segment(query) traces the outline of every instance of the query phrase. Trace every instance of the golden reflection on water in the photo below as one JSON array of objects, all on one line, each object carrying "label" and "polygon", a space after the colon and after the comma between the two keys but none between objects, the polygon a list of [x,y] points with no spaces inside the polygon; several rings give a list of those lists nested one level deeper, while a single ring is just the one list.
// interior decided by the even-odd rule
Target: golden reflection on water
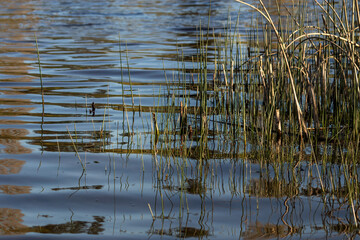
[{"label": "golden reflection on water", "polygon": [[296,196],[299,192],[299,190],[297,186],[293,186],[294,184],[289,183],[284,180],[269,179],[263,178],[261,179],[251,179],[248,185],[247,186],[247,193],[255,196],[264,198],[273,197],[278,198],[288,196]]},{"label": "golden reflection on water", "polygon": [[279,224],[272,224],[268,223],[264,224],[258,221],[254,222],[256,223],[250,223],[245,231],[242,235],[243,239],[249,240],[252,239],[264,239],[283,238],[288,236],[292,233],[287,226]]},{"label": "golden reflection on water", "polygon": [[4,108],[0,110],[0,115],[5,116],[16,116],[21,115],[19,116],[27,115],[27,113],[36,108],[28,108],[20,107],[16,107],[14,108]]},{"label": "golden reflection on water", "polygon": [[0,129],[0,144],[5,146],[6,147],[2,151],[9,154],[27,154],[32,152],[32,150],[21,145],[20,141],[18,140],[23,139],[24,139],[25,136],[29,134],[29,131],[26,129],[6,128],[8,129]]},{"label": "golden reflection on water", "polygon": [[[21,77],[16,78],[16,81],[21,82],[31,82],[34,78],[29,76],[25,76],[23,75],[27,75],[29,70],[34,69],[28,64],[24,62],[29,61],[34,61],[34,59],[26,57],[4,57],[0,58],[0,72],[1,74],[14,75],[21,75]],[[2,47],[1,52],[7,52],[11,51],[10,49],[6,49],[6,47]],[[6,79],[1,81],[7,81],[9,82],[13,79]],[[33,46],[29,44],[30,45],[28,46],[33,48]]]},{"label": "golden reflection on water", "polygon": [[29,194],[31,191],[31,187],[29,186],[24,186],[6,185],[0,185],[0,192],[6,194],[12,195],[21,194]]},{"label": "golden reflection on water", "polygon": [[[33,14],[35,8],[31,1],[23,0],[16,1],[8,0],[0,1],[0,8],[8,10],[3,14],[6,16],[0,19],[0,28],[2,35],[6,36],[6,40],[0,45],[0,53],[2,56],[0,59],[0,82],[6,83],[18,82],[30,82],[35,78],[28,73],[33,69],[34,69],[29,62],[35,62],[35,58],[29,55],[35,53],[35,49],[34,44],[28,41],[28,37],[33,37],[33,33],[30,29],[36,25],[38,21],[38,16]],[[1,92],[5,94],[15,94],[10,90],[14,88],[4,85],[9,89],[5,90],[1,89]],[[3,109],[0,115],[4,114]]]},{"label": "golden reflection on water", "polygon": [[[1,159],[0,162],[0,175],[18,174],[21,170],[23,166],[25,163],[25,161],[14,159]],[[6,185],[0,185],[0,193],[12,195],[21,194],[28,194],[30,193],[32,188],[30,186],[26,186]]]},{"label": "golden reflection on water", "polygon": [[1,159],[0,162],[0,174],[3,175],[14,174],[18,174],[22,168],[25,163],[25,161],[14,159]]},{"label": "golden reflection on water", "polygon": [[16,235],[23,234],[23,228],[24,230],[28,227],[22,224],[24,215],[21,211],[20,209],[4,208],[0,208],[0,235]]},{"label": "golden reflection on water", "polygon": [[[31,101],[28,99],[21,99],[5,98],[0,98],[1,105],[2,104],[17,106],[32,105]],[[5,94],[7,93],[5,92],[4,92]],[[26,107],[25,109],[27,109]]]},{"label": "golden reflection on water", "polygon": [[24,124],[25,122],[21,120],[12,120],[4,119],[0,119],[0,125],[17,125]]},{"label": "golden reflection on water", "polygon": [[263,1],[263,2],[266,7],[268,11],[271,16],[279,16],[277,15],[284,16],[290,16],[290,11],[292,14],[295,9],[296,11],[296,5],[299,3],[292,0],[266,0],[268,1]]},{"label": "golden reflection on water", "polygon": [[[35,68],[30,65],[35,62],[34,54],[35,50],[34,43],[28,41],[29,37],[33,38],[33,33],[30,29],[36,25],[38,21],[38,17],[32,13],[35,9],[31,1],[23,0],[16,1],[8,0],[0,1],[0,7],[7,10],[4,14],[6,17],[0,19],[0,29],[7,38],[0,47],[0,53],[2,56],[0,59],[0,81],[2,85],[0,92],[5,95],[24,94],[23,89],[31,88],[27,86],[15,86],[11,85],[7,86],[7,83],[31,82],[35,78],[28,73]],[[31,153],[32,150],[21,145],[20,140],[30,133],[27,129],[9,128],[4,128],[0,130],[0,144],[6,147],[0,151],[9,154],[22,154]],[[26,105],[31,105],[31,100],[27,99],[21,99],[1,98],[0,103],[8,107],[0,109],[0,116],[19,116],[29,115],[29,112],[35,109],[34,107],[23,107]],[[24,161],[16,162],[14,161],[10,164],[10,161],[5,159],[0,161],[0,168],[1,174],[10,174],[5,171],[14,171],[7,168],[6,163],[12,167],[18,163],[18,172]],[[20,191],[17,186],[2,186],[1,192],[13,194],[23,191],[28,193],[29,189],[24,189]],[[24,124],[23,120],[1,119],[0,124],[5,125]]]}]

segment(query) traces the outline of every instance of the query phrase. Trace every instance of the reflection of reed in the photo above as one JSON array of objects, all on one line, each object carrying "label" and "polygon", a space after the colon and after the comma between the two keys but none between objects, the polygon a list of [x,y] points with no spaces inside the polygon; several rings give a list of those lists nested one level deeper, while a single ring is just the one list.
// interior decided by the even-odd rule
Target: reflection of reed
[{"label": "reflection of reed", "polygon": [[264,178],[266,179],[260,178],[262,179],[251,179],[247,187],[247,192],[252,195],[254,195],[258,197],[274,197],[278,198],[286,196],[295,196],[299,191],[298,187],[291,184],[290,184],[284,180],[268,179]]},{"label": "reflection of reed", "polygon": [[72,234],[83,233],[92,234],[96,235],[104,231],[103,224],[105,221],[105,217],[101,216],[94,216],[94,221],[90,222],[84,221],[73,221],[60,224],[50,224],[42,226],[35,226],[28,228],[28,232],[48,233],[55,234],[71,233]]},{"label": "reflection of reed", "polygon": [[35,109],[36,108],[32,108],[28,107],[29,108],[21,107],[13,107],[9,108],[4,108],[0,109],[0,114],[6,116],[21,116],[26,115],[31,111]]},{"label": "reflection of reed", "polygon": [[[29,76],[28,71],[34,68],[26,62],[33,59],[26,55],[34,51],[33,44],[23,40],[29,35],[33,35],[32,31],[27,34],[26,27],[31,26],[33,28],[38,20],[38,16],[33,14],[34,7],[31,1],[23,0],[16,1],[8,0],[0,1],[0,9],[11,9],[11,11],[2,12],[4,17],[0,20],[3,26],[2,31],[6,39],[0,47],[0,51],[3,53],[10,53],[2,56],[0,59],[0,74],[5,74],[11,76],[17,76],[15,82],[28,82],[32,81],[33,77]],[[13,77],[10,77],[4,81],[14,82]],[[16,52],[22,54],[12,54]]]},{"label": "reflection of reed", "polygon": [[[21,75],[28,74],[26,73],[33,68],[24,62],[32,60],[34,59],[27,57],[3,57],[1,58],[0,59],[0,73],[15,75]],[[34,78],[27,75],[20,77],[16,78],[16,81],[21,82],[29,82],[33,80],[33,79]],[[24,49],[19,50],[21,51],[29,51],[30,47],[33,45],[29,44],[28,44],[29,49],[28,50]],[[6,47],[3,51],[7,51]],[[10,79],[7,81],[11,81]]]},{"label": "reflection of reed", "polygon": [[[20,108],[26,105],[32,105],[32,103],[30,99],[21,99],[5,98],[0,98],[0,102],[5,105],[20,106],[21,106]],[[26,109],[27,111],[27,108],[23,108]],[[3,92],[6,93],[6,91]],[[25,112],[27,112],[26,110]]]},{"label": "reflection of reed", "polygon": [[23,138],[30,133],[27,129],[22,129],[8,128],[6,129],[0,129],[0,144],[1,144],[7,147],[3,150],[3,151],[9,154],[22,154],[31,153],[32,151],[31,149],[24,147],[20,144],[19,140],[23,139]]},{"label": "reflection of reed", "polygon": [[54,191],[67,190],[84,190],[93,189],[98,190],[103,188],[103,186],[101,185],[93,185],[89,186],[84,186],[72,187],[56,188],[55,188],[50,189]]},{"label": "reflection of reed", "polygon": [[5,194],[13,195],[20,194],[26,194],[30,193],[31,189],[31,187],[29,186],[24,186],[6,185],[0,185],[0,192],[4,193]]},{"label": "reflection of reed", "polygon": [[271,224],[270,223],[264,224],[260,222],[257,221],[257,222],[249,224],[244,233],[243,231],[242,238],[245,239],[266,239],[281,238],[285,237],[289,235],[289,231],[287,227],[283,225],[279,225]]},{"label": "reflection of reed", "polygon": [[70,233],[74,234],[77,233],[98,234],[104,231],[103,224],[105,218],[101,216],[94,216],[94,221],[90,222],[84,221],[76,221],[68,222],[60,224],[50,224],[42,226],[38,226],[28,227],[22,224],[24,215],[20,209],[0,208],[0,235],[18,235],[27,233],[31,232],[44,233],[60,234],[65,233]]},{"label": "reflection of reed", "polygon": [[176,228],[172,229],[172,228],[165,230],[167,229],[163,229],[153,230],[153,232],[151,233],[163,236],[175,236],[178,238],[199,238],[201,239],[210,235],[208,230],[200,229],[201,228],[187,227],[182,227],[180,228]]},{"label": "reflection of reed", "polygon": [[15,235],[22,234],[22,230],[27,228],[26,227],[26,226],[22,224],[23,220],[22,219],[24,215],[21,211],[20,209],[2,208],[0,208],[0,235]]},{"label": "reflection of reed", "polygon": [[205,193],[206,191],[206,186],[203,184],[202,184],[200,179],[186,179],[186,191],[190,194],[198,194]]},{"label": "reflection of reed", "polygon": [[190,227],[184,227],[175,230],[178,232],[177,237],[182,238],[193,238],[191,237],[202,238],[208,236],[209,236],[209,231],[207,230]]},{"label": "reflection of reed", "polygon": [[17,125],[24,124],[24,121],[20,120],[14,120],[4,119],[0,119],[0,124],[3,125]]},{"label": "reflection of reed", "polygon": [[[18,160],[14,159],[1,159],[0,162],[0,174],[3,175],[14,174],[18,174],[20,171],[25,162],[25,161]],[[12,195],[19,194],[26,194],[30,193],[32,187],[28,186],[24,186],[8,185],[0,185],[0,193],[8,194]]]},{"label": "reflection of reed", "polygon": [[5,175],[11,174],[15,174],[19,173],[23,165],[24,165],[25,161],[13,159],[1,159],[0,162],[0,174]]},{"label": "reflection of reed", "polygon": [[[202,177],[196,177],[188,178],[184,176],[184,181],[179,188],[172,185],[174,179],[167,174],[162,187],[165,191],[160,190],[160,194],[156,194],[156,198],[160,196],[162,204],[160,215],[156,206],[157,199],[155,201],[155,211],[154,213],[150,210],[154,220],[150,226],[149,233],[164,236],[172,236],[178,238],[196,238],[201,239],[209,237],[213,234],[208,226],[209,216],[214,215],[214,208],[207,209],[206,200],[207,188],[203,179],[207,179],[208,169],[209,167],[207,163],[203,165]],[[180,212],[178,217],[174,217],[173,208],[174,202],[177,202],[178,194],[172,194],[173,191],[187,192],[189,194],[197,195],[201,201],[201,208],[199,213],[197,210],[189,208],[187,194],[184,194],[184,197],[181,197],[179,204],[183,206],[187,205],[187,214],[191,213],[198,216],[197,225],[194,225],[187,217],[185,223],[181,220],[174,226],[174,219],[181,219],[184,212],[182,212],[185,208],[180,207]],[[165,197],[172,206],[169,210],[169,212],[165,214]],[[161,219],[162,221],[161,228],[155,228],[155,219]],[[169,227],[166,227],[165,221],[169,223]],[[176,216],[179,213],[175,213]]]}]

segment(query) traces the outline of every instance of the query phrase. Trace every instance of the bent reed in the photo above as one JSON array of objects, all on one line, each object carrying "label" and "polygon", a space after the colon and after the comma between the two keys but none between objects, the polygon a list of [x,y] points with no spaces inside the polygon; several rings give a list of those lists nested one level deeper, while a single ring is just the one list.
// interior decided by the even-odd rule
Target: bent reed
[{"label": "bent reed", "polygon": [[[209,28],[199,27],[197,54],[190,58],[185,56],[179,46],[178,63],[178,73],[173,75],[173,82],[169,81],[166,91],[168,98],[161,102],[152,116],[153,122],[153,135],[151,143],[160,179],[170,176],[172,160],[177,159],[179,173],[183,175],[188,159],[195,159],[197,171],[196,179],[202,181],[208,159],[219,159],[242,160],[259,164],[264,172],[261,176],[271,182],[280,184],[288,197],[303,195],[311,196],[314,192],[327,203],[329,196],[337,200],[339,205],[346,204],[353,226],[358,226],[360,202],[359,180],[360,102],[359,68],[360,64],[360,19],[358,0],[334,2],[314,0],[313,5],[303,0],[296,2],[292,8],[281,5],[277,0],[278,8],[286,9],[286,16],[280,12],[270,14],[269,10],[261,0],[257,7],[240,0],[236,0],[241,4],[260,16],[254,30],[247,37],[238,32],[239,16],[234,27],[230,19],[221,34]],[[165,160],[158,160],[158,156]]]}]

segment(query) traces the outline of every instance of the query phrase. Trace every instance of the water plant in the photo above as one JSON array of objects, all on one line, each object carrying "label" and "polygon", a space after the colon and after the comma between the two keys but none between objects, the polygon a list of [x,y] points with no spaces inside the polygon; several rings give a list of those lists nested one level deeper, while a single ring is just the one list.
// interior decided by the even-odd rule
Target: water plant
[{"label": "water plant", "polygon": [[[264,3],[260,0],[258,6],[253,6],[243,1],[237,1],[258,13],[265,21],[260,20],[254,31],[245,36],[238,32],[239,16],[234,24],[230,17],[222,31],[200,26],[196,42],[195,54],[186,55],[179,45],[177,53],[177,69],[171,79],[165,70],[165,88],[159,87],[159,93],[155,94],[154,106],[135,106],[134,82],[132,82],[127,50],[123,50],[119,39],[122,102],[118,103],[96,104],[96,110],[104,108],[100,130],[94,130],[93,138],[98,140],[97,151],[125,154],[151,154],[153,158],[154,182],[161,198],[161,214],[157,214],[148,202],[149,210],[154,221],[158,218],[165,219],[163,189],[180,192],[180,217],[188,212],[187,195],[198,195],[204,200],[207,191],[215,185],[217,177],[216,164],[224,160],[234,164],[234,169],[240,165],[243,172],[239,174],[243,185],[240,189],[236,183],[236,172],[229,187],[234,195],[242,195],[283,199],[288,210],[288,200],[303,196],[315,196],[323,201],[324,209],[345,209],[350,218],[349,225],[357,227],[359,221],[358,210],[360,206],[359,193],[359,138],[360,90],[359,82],[360,48],[359,9],[357,1],[334,3],[314,0],[315,6],[312,19],[303,9],[308,9],[307,1],[298,1],[292,10],[286,7],[287,15],[270,13]],[[111,142],[114,131],[110,131],[110,113],[106,127],[106,110],[122,111],[122,128],[116,127],[116,149]],[[72,145],[84,170],[85,166],[78,153],[80,143],[74,141],[68,129]],[[143,132],[135,129],[135,116],[138,112],[142,120]],[[260,170],[254,179],[251,164],[258,165]],[[128,70],[129,81],[124,80],[123,67]],[[291,226],[289,235],[298,232],[299,227]],[[90,112],[96,117],[94,103]],[[143,115],[150,124],[144,125]],[[126,59],[124,67],[122,57],[124,53]],[[132,103],[126,105],[126,99]]]},{"label": "water plant", "polygon": [[[357,1],[343,2],[314,1],[315,7],[312,18],[302,9],[308,9],[307,1],[299,1],[292,10],[285,7],[288,13],[285,19],[280,12],[275,16],[270,14],[264,3],[260,0],[258,7],[239,0],[237,1],[258,13],[265,19],[254,34],[250,34],[245,46],[240,34],[236,32],[238,21],[233,26],[230,20],[222,33],[199,28],[197,54],[188,60],[179,49],[178,73],[166,90],[168,98],[162,103],[166,110],[153,114],[156,158],[165,158],[163,162],[156,160],[160,179],[173,173],[169,164],[173,160],[177,167],[181,184],[185,184],[188,178],[184,176],[189,159],[195,159],[197,172],[194,178],[202,184],[206,182],[207,161],[211,159],[220,159],[241,160],[255,162],[261,166],[260,181],[265,181],[266,191],[271,191],[277,185],[276,195],[290,197],[317,194],[327,206],[329,197],[336,198],[348,210],[352,220],[350,224],[358,225],[359,218],[357,212],[360,205],[358,185],[359,180],[358,167],[359,152],[356,150],[359,145],[360,88],[359,83],[360,48],[359,9]],[[189,61],[194,68],[189,68]],[[321,21],[316,20],[321,15]],[[275,194],[271,192],[263,195]]]}]

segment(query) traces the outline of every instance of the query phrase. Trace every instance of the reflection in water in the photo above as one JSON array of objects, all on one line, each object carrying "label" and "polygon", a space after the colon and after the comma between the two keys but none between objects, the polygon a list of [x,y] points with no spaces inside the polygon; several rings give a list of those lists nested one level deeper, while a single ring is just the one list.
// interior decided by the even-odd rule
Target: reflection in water
[{"label": "reflection in water", "polygon": [[341,223],[334,224],[330,224],[330,230],[337,232],[340,234],[345,234],[343,235],[347,236],[347,239],[358,239],[360,235],[360,232],[358,228],[352,224],[348,224],[340,222]]},{"label": "reflection in water", "polygon": [[49,224],[41,226],[34,226],[27,229],[27,232],[47,233],[52,234],[62,234],[67,233],[78,234],[80,233],[93,234],[97,235],[104,231],[103,224],[105,220],[105,218],[101,216],[94,216],[94,221],[90,222],[84,221],[73,221],[60,224]]},{"label": "reflection in water", "polygon": [[0,235],[14,235],[23,234],[23,230],[27,228],[26,226],[22,224],[24,215],[21,211],[20,209],[2,208],[0,208]]},{"label": "reflection in water", "polygon": [[[30,76],[25,76],[23,75],[27,75],[28,71],[33,69],[33,67],[31,67],[27,64],[24,63],[27,61],[33,60],[33,59],[26,57],[16,57],[18,58],[10,57],[3,57],[1,58],[0,59],[0,74],[13,75],[18,75],[22,77],[16,77],[16,81],[19,82],[29,82],[33,81],[34,78]],[[0,50],[0,51],[7,52],[15,49],[11,49],[7,48],[7,46],[3,46]],[[0,81],[3,82],[7,82],[9,83],[13,80],[9,78],[5,78]],[[27,44],[29,48],[34,46],[31,45],[33,44]],[[23,50],[24,52],[24,49],[16,49],[17,51],[19,50]],[[13,46],[9,47],[13,48]]]},{"label": "reflection in water", "polygon": [[298,187],[291,183],[289,183],[284,180],[269,179],[263,178],[259,178],[261,179],[251,179],[247,187],[247,193],[251,195],[254,195],[258,197],[271,197],[280,198],[286,196],[294,196],[299,193],[297,192],[299,191]]},{"label": "reflection in water", "polygon": [[28,36],[33,34],[30,29],[36,25],[37,19],[38,17],[31,13],[34,11],[34,7],[31,1],[21,0],[17,1],[5,0],[0,2],[0,8],[7,11],[2,13],[2,17],[0,22],[0,26],[2,43],[0,47],[0,54],[2,55],[0,59],[0,82],[3,82],[0,91],[6,94],[15,94],[16,90],[12,93],[12,87],[17,88],[16,84],[14,87],[14,82],[29,83],[35,78],[28,73],[35,68],[28,63],[28,61],[34,61],[34,58],[29,55],[34,51],[33,43],[27,41]]},{"label": "reflection in water", "polygon": [[87,186],[71,187],[56,188],[52,188],[53,191],[68,190],[84,190],[93,189],[98,190],[102,189],[103,186],[101,185],[94,185],[92,186]]},{"label": "reflection in water", "polygon": [[[161,98],[158,102],[157,94],[163,95],[162,90],[167,88],[163,73],[178,75],[177,68],[184,68],[184,80],[190,81],[191,66],[197,63],[194,57],[199,50],[199,28],[200,18],[206,25],[209,14],[215,37],[219,35],[227,24],[228,6],[230,15],[236,14],[239,5],[233,1],[213,1],[210,9],[208,0],[191,0],[177,1],[171,0],[149,1],[128,0],[96,1],[73,0],[69,1],[3,0],[0,4],[3,14],[0,23],[0,38],[3,43],[0,47],[0,94],[7,96],[1,98],[0,123],[4,125],[21,124],[18,128],[0,127],[0,144],[6,147],[0,150],[8,154],[18,154],[33,153],[26,166],[35,171],[26,173],[30,180],[36,179],[40,182],[29,182],[30,186],[45,185],[42,192],[31,193],[32,187],[15,185],[21,180],[24,161],[9,159],[0,159],[0,174],[19,174],[8,178],[15,181],[0,186],[2,200],[10,204],[20,194],[29,193],[23,201],[34,200],[35,208],[28,211],[26,217],[35,219],[38,214],[35,209],[40,209],[53,217],[54,222],[36,223],[29,227],[22,224],[24,215],[19,209],[0,208],[0,234],[7,235],[29,233],[50,233],[117,234],[113,229],[122,224],[126,227],[142,226],[131,230],[133,237],[143,233],[152,220],[145,206],[150,202],[154,205],[155,219],[150,228],[150,234],[166,235],[178,238],[223,238],[225,232],[233,228],[235,233],[230,233],[228,238],[242,237],[248,239],[285,237],[300,231],[298,225],[311,227],[317,224],[306,220],[314,216],[313,212],[302,215],[281,201],[282,196],[295,196],[301,194],[298,187],[281,180],[248,178],[249,171],[233,172],[228,161],[222,165],[219,159],[227,159],[231,156],[222,154],[228,147],[211,151],[211,158],[218,158],[213,164],[198,171],[199,166],[193,162],[190,171],[175,163],[183,162],[181,151],[164,160],[164,166],[151,166],[142,171],[151,176],[145,179],[148,188],[139,194],[138,168],[145,162],[137,162],[135,158],[143,154],[154,155],[153,149],[143,145],[152,135],[143,129],[151,112],[161,112]],[[255,200],[270,199],[281,203],[281,207],[287,209],[283,215],[274,214],[270,220],[264,219],[254,221],[249,218],[260,211],[249,206]],[[76,187],[80,173],[76,162],[67,152],[74,152],[74,144],[69,138],[70,133],[80,154],[84,154],[87,170],[85,179],[89,185]],[[38,66],[34,38],[35,30],[38,35],[41,64],[44,80],[45,106],[42,106]],[[86,159],[95,152],[108,151],[114,156],[119,153],[121,160],[106,166],[107,156],[96,156],[97,165]],[[74,207],[85,221],[62,222],[68,216],[52,214],[66,211],[68,207]],[[39,145],[45,155],[58,151],[62,159],[46,158],[38,168],[31,160],[40,158],[36,150]],[[168,182],[157,188],[159,179],[151,179],[154,168],[159,170],[159,176],[168,173]],[[242,12],[238,28],[250,25],[249,12]],[[334,231],[345,232],[352,231],[350,224],[333,224]],[[211,37],[204,40],[210,44],[207,56],[213,62],[211,49],[217,44]],[[271,7],[270,12],[277,16],[277,1],[271,0],[265,3]],[[122,159],[124,152],[137,163],[126,169],[127,161]],[[119,224],[119,209],[129,215],[131,219],[125,219]],[[39,195],[44,198],[53,209],[45,209],[43,203],[37,201]],[[96,103],[96,115],[87,113],[92,101]],[[258,208],[270,208],[277,204],[266,202]],[[287,9],[280,5],[280,17],[287,15]],[[21,140],[28,140],[32,150],[21,145]],[[313,191],[307,191],[308,196],[314,196],[316,202],[321,200]],[[198,153],[189,149],[191,158],[199,159]],[[292,4],[291,0],[282,0],[289,9]],[[78,191],[74,197],[69,198],[68,191]],[[121,71],[121,67],[125,68],[129,60],[130,71]],[[239,225],[246,230],[239,236]],[[177,63],[178,59],[188,61],[183,65]],[[56,167],[59,174],[55,181],[54,174]],[[160,106],[154,106],[154,96]],[[292,217],[296,220],[294,225],[290,224]],[[123,40],[119,44],[119,32]],[[248,200],[248,195],[256,197]],[[272,221],[282,222],[276,225]],[[121,163],[123,168],[117,168]],[[225,225],[224,230],[218,230]]]},{"label": "reflection in water", "polygon": [[9,116],[19,116],[26,115],[32,110],[36,108],[15,107],[11,107],[13,108],[4,108],[0,110],[0,115]]},{"label": "reflection in water", "polygon": [[201,180],[197,179],[188,179],[187,178],[186,183],[187,186],[185,187],[187,192],[190,194],[198,194],[205,193],[206,191],[206,187],[202,182],[201,184]]},{"label": "reflection in water", "polygon": [[14,159],[0,159],[0,174],[4,175],[11,174],[18,174],[25,163],[25,161]]},{"label": "reflection in water", "polygon": [[29,186],[23,186],[5,185],[0,185],[0,191],[5,194],[13,195],[20,194],[27,194],[31,192],[31,187]]},{"label": "reflection in water", "polygon": [[258,221],[254,223],[250,223],[247,227],[247,229],[243,232],[242,237],[247,240],[254,239],[266,239],[283,238],[295,233],[296,232],[291,232],[289,228],[287,226],[280,224],[264,224]]},{"label": "reflection in water", "polygon": [[22,224],[24,215],[20,209],[0,208],[0,235],[16,235],[29,233],[33,232],[40,233],[46,233],[57,234],[70,233],[77,234],[81,233],[92,234],[98,234],[104,231],[103,225],[105,218],[101,216],[94,216],[94,221],[86,222],[88,221],[74,221],[58,224],[50,224],[39,226],[27,227],[26,225]]},{"label": "reflection in water", "polygon": [[[14,159],[1,159],[0,162],[0,175],[19,174],[22,168],[25,163],[25,161],[18,160]],[[23,194],[27,194],[31,192],[31,187],[29,186],[6,185],[0,185],[0,192],[4,194],[12,195]]]},{"label": "reflection in water", "polygon": [[177,230],[175,231],[179,233],[175,236],[177,237],[184,238],[194,237],[201,238],[209,236],[209,231],[201,229],[199,229],[192,227],[183,227],[179,229],[175,229]]},{"label": "reflection in water", "polygon": [[26,129],[6,128],[8,129],[0,129],[0,144],[4,145],[6,148],[2,150],[4,152],[10,154],[23,154],[30,153],[33,151],[30,149],[22,146],[19,140],[23,139],[25,136],[29,134],[29,131]]},{"label": "reflection in water", "polygon": [[198,229],[200,228],[188,227],[183,227],[179,228],[171,228],[166,230],[164,229],[157,230],[153,230],[152,234],[157,234],[162,236],[164,235],[171,236],[179,238],[197,238],[202,239],[208,237],[210,235],[208,230]]},{"label": "reflection in water", "polygon": [[[32,104],[30,100],[28,99],[21,99],[5,98],[0,98],[0,102],[3,104],[11,105],[16,106],[21,106],[30,105]],[[28,111],[23,111],[24,113]],[[20,112],[19,110],[18,112]]]}]

